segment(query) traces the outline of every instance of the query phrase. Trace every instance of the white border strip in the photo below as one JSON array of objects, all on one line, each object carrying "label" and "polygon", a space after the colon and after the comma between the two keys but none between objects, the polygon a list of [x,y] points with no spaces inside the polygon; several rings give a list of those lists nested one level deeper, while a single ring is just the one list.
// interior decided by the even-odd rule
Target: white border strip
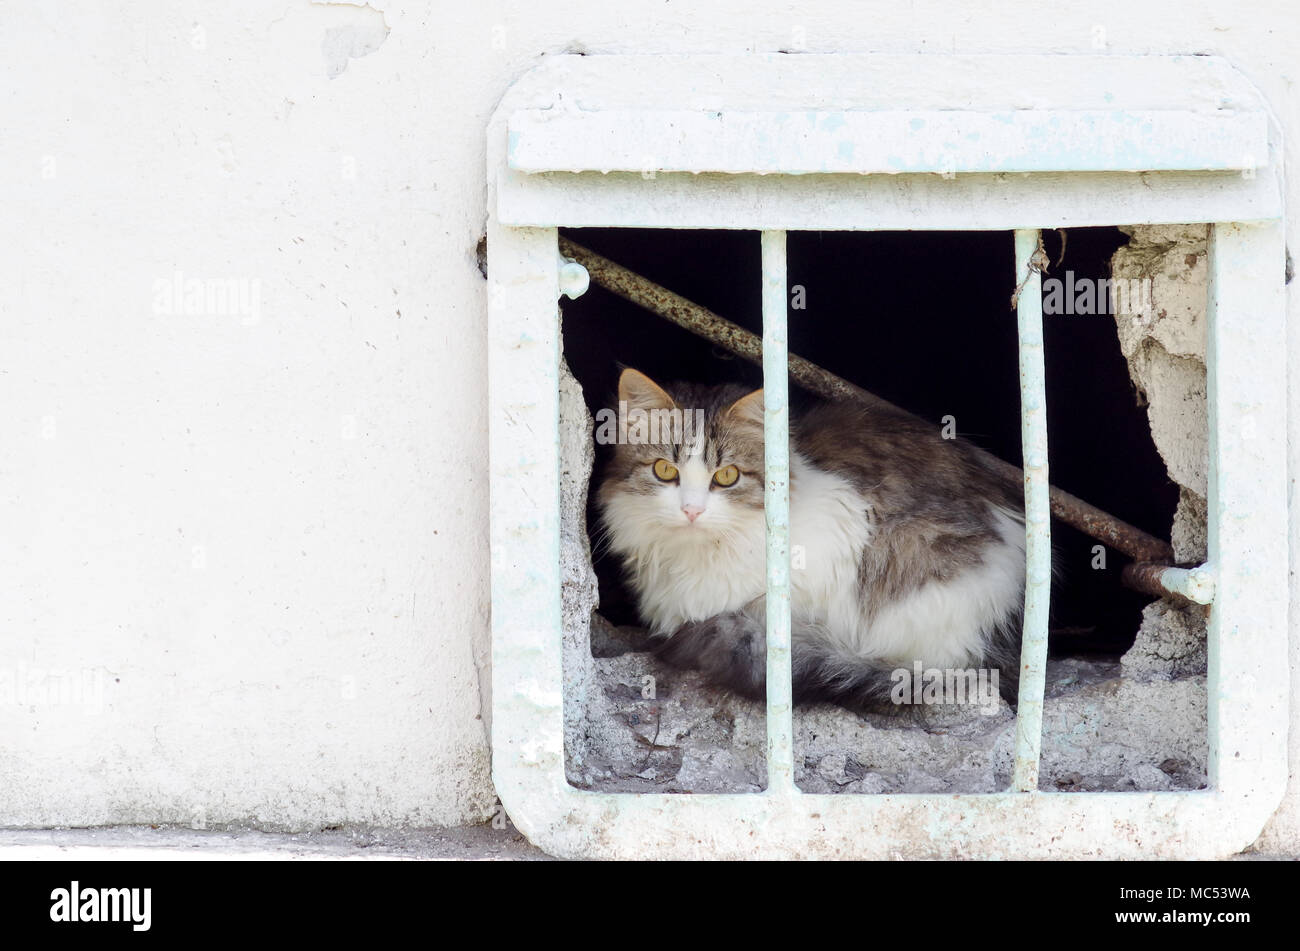
[{"label": "white border strip", "polygon": [[1253,170],[1268,163],[1267,118],[1263,112],[1164,110],[1048,110],[784,111],[780,112],[618,109],[570,110],[555,108],[515,112],[509,119],[509,168],[525,172],[590,171],[769,173],[977,173],[1201,170]]}]

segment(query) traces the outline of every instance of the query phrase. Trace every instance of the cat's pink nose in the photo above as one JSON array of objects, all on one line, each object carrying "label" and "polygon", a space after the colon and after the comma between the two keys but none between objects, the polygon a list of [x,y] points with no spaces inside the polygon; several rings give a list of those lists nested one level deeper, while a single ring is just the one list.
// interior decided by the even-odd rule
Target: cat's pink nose
[{"label": "cat's pink nose", "polygon": [[682,505],[682,510],[690,522],[694,522],[703,511],[703,507],[694,505]]}]

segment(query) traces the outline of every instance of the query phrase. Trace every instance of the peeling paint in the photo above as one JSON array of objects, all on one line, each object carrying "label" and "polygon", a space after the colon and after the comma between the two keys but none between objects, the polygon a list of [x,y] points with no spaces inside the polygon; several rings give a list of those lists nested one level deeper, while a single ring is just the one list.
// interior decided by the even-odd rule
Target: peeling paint
[{"label": "peeling paint", "polygon": [[364,57],[378,49],[385,41],[390,31],[383,13],[368,3],[357,3],[350,0],[310,0],[311,4],[340,10],[339,18],[348,20],[343,25],[326,28],[321,45],[327,76],[332,80],[347,70],[349,60]]}]

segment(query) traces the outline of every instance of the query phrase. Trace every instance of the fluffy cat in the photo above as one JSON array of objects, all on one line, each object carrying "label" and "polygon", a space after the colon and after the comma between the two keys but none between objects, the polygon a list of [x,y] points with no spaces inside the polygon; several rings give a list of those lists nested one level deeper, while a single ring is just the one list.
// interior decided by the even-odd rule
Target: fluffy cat
[{"label": "fluffy cat", "polygon": [[[793,690],[796,702],[824,700],[861,710],[888,709],[893,673],[900,668],[997,669],[1003,696],[1015,702],[1025,570],[1023,505],[1016,488],[987,468],[961,440],[944,440],[937,429],[901,413],[833,402],[791,418],[790,530],[792,551],[799,554],[791,574]],[[661,644],[659,655],[676,666],[699,668],[713,681],[754,699],[765,696],[765,537],[762,391],[731,385],[658,384],[637,370],[625,369],[617,389],[624,420],[664,419],[677,408],[686,420],[703,418],[702,433],[623,425],[597,495],[606,543],[624,565],[644,623]]]}]

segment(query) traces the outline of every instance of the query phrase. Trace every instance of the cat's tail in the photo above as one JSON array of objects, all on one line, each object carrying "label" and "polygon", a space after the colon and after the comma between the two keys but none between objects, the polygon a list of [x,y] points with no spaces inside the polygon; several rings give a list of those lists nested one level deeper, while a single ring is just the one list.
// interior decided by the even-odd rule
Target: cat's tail
[{"label": "cat's tail", "polygon": [[[794,702],[799,703],[830,702],[861,712],[886,713],[901,713],[899,679],[895,676],[899,665],[843,654],[817,639],[800,640],[798,649],[792,648],[792,674]],[[910,702],[910,693],[905,698]]]},{"label": "cat's tail", "polygon": [[[830,702],[864,713],[897,713],[912,702],[911,669],[902,674],[895,663],[856,656],[836,649],[817,627],[792,619],[792,685],[794,703]],[[710,681],[751,699],[765,700],[766,662],[765,618],[761,600],[737,611],[682,625],[657,651],[659,657],[674,666],[701,670]],[[1012,658],[997,656],[1000,693],[1014,706],[1018,666]]]},{"label": "cat's tail", "polygon": [[986,670],[934,671],[923,665],[901,666],[897,663],[846,654],[820,640],[812,640],[801,644],[796,641],[791,652],[794,702],[831,702],[862,713],[897,714],[911,709],[925,693],[923,688],[935,674],[943,678],[940,685],[945,690],[950,679],[955,688],[958,677],[963,681],[956,698],[943,693],[940,702],[974,703],[982,707],[997,703],[994,689],[1014,710],[1017,702],[1018,682],[1018,658],[1005,656],[991,644],[981,664]]}]

